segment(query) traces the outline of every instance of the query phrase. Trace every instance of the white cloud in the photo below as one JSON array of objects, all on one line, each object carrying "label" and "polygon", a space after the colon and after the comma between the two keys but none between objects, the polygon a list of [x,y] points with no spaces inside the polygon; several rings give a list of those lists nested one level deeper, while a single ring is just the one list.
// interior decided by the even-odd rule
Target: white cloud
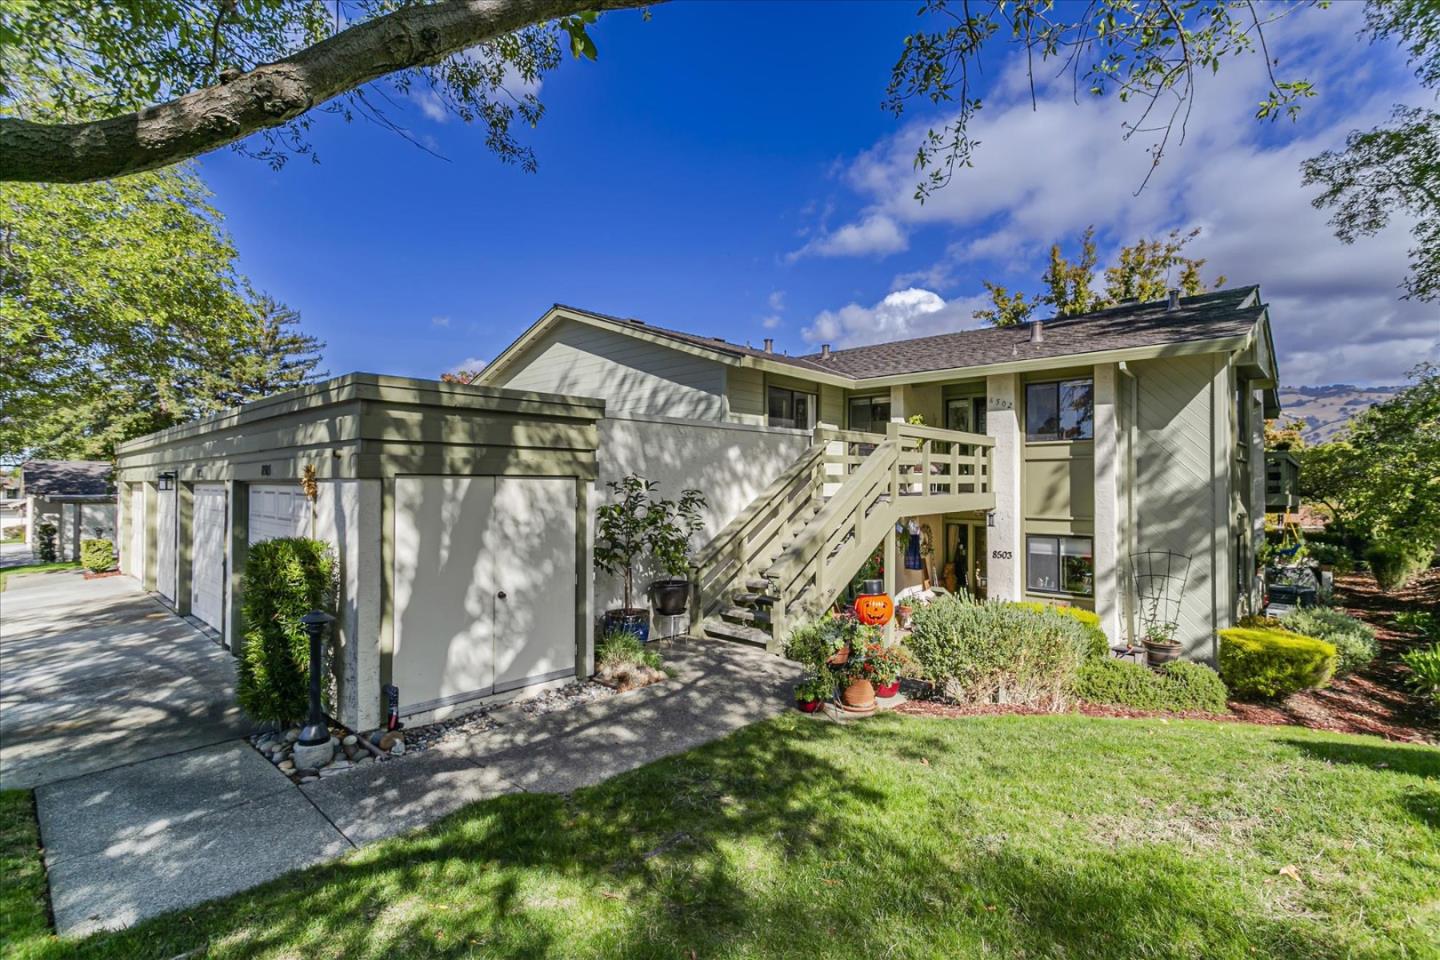
[{"label": "white cloud", "polygon": [[1266,82],[1259,58],[1231,60],[1215,77],[1203,77],[1183,145],[1173,144],[1145,190],[1135,195],[1150,166],[1144,135],[1125,141],[1122,124],[1135,118],[1134,104],[1083,98],[1075,104],[1067,82],[1043,84],[1033,111],[1019,62],[1010,64],[970,131],[979,142],[973,163],[923,205],[914,201],[913,151],[926,126],[914,123],[863,152],[842,175],[855,194],[861,210],[850,223],[823,231],[793,255],[855,255],[904,251],[915,231],[946,230],[949,244],[938,261],[908,264],[896,273],[890,289],[911,299],[865,308],[855,304],[820,314],[810,330],[863,343],[914,335],[910,326],[931,326],[940,312],[938,291],[978,292],[981,279],[1027,278],[1035,290],[1050,243],[1074,244],[1087,225],[1100,230],[1102,263],[1123,243],[1195,225],[1203,230],[1188,250],[1234,284],[1259,283],[1271,311],[1284,382],[1398,382],[1406,369],[1438,348],[1440,309],[1398,299],[1411,245],[1408,222],[1396,222],[1379,235],[1344,246],[1309,200],[1317,190],[1301,186],[1300,161],[1343,143],[1345,133],[1383,120],[1392,104],[1428,97],[1399,66],[1397,55],[1357,40],[1360,4],[1297,14],[1271,28],[1268,40],[1282,76],[1309,77],[1321,93],[1304,107],[1299,124],[1264,125],[1250,119]]},{"label": "white cloud", "polygon": [[949,332],[979,326],[971,314],[984,302],[979,296],[948,301],[933,291],[919,288],[908,288],[891,292],[878,302],[867,307],[854,302],[835,310],[821,311],[802,332],[804,339],[811,344],[826,343],[841,348]]},{"label": "white cloud", "polygon": [[451,318],[447,315],[439,315],[431,317],[431,322],[432,326],[442,328],[448,328],[451,324]]},{"label": "white cloud", "polygon": [[453,373],[459,373],[463,371],[477,373],[485,368],[488,364],[488,360],[475,357],[469,357],[452,367],[448,372]]},{"label": "white cloud", "polygon": [[894,219],[886,214],[873,213],[854,223],[845,225],[833,231],[823,233],[787,256],[792,261],[807,256],[835,256],[888,255],[908,249],[908,239]]},{"label": "white cloud", "polygon": [[781,312],[785,309],[785,291],[781,290],[777,290],[770,293],[767,299],[767,303],[772,311]]}]

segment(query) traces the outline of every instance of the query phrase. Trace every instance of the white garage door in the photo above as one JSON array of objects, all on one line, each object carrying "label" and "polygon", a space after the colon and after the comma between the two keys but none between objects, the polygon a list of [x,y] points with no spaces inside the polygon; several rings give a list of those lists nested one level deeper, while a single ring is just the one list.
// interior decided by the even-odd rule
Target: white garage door
[{"label": "white garage door", "polygon": [[299,484],[273,484],[269,485],[251,485],[249,491],[248,543],[252,544],[271,539],[308,536],[309,530],[309,505]]},{"label": "white garage door", "polygon": [[145,501],[145,490],[143,485],[138,485],[131,491],[129,503],[129,521],[131,525],[130,551],[126,564],[127,569],[131,576],[143,581],[145,573],[144,569],[146,521],[144,505]]},{"label": "white garage door", "polygon": [[198,484],[194,488],[193,507],[191,570],[191,614],[217,630],[223,630],[223,621],[227,517],[226,502],[226,487],[222,484]]},{"label": "white garage door", "polygon": [[156,530],[157,553],[156,588],[161,596],[173,603],[176,595],[177,556],[176,490],[172,489],[158,491]]},{"label": "white garage door", "polygon": [[404,712],[413,712],[574,674],[576,654],[575,613],[576,562],[575,481],[565,478],[420,477],[396,480],[394,659],[392,672]]}]

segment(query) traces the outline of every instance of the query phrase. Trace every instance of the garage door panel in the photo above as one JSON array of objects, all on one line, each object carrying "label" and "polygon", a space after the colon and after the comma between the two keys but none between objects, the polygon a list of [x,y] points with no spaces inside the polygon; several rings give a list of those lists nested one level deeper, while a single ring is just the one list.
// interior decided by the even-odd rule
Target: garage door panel
[{"label": "garage door panel", "polygon": [[191,614],[217,630],[223,630],[226,529],[227,525],[226,490],[224,484],[196,484],[193,493],[192,543],[192,583]]},{"label": "garage door panel", "polygon": [[176,595],[177,557],[176,491],[172,489],[158,491],[156,531],[157,551],[156,589],[161,596],[173,603]]},{"label": "garage door panel", "polygon": [[130,492],[130,555],[127,559],[127,566],[129,574],[143,582],[145,574],[145,535],[146,529],[145,502],[145,490],[143,486],[138,486]]},{"label": "garage door panel", "polygon": [[486,533],[492,508],[494,484],[490,477],[428,477],[396,479],[394,682],[399,687],[402,709],[411,712],[490,693],[494,684],[494,612],[493,559],[487,551]]},{"label": "garage door panel", "polygon": [[575,672],[575,580],[576,538],[574,481],[568,478],[498,478],[496,484],[494,517],[488,532],[488,545],[497,560],[496,587],[507,596],[496,604],[496,688],[502,690]]},{"label": "garage door panel", "polygon": [[247,542],[252,545],[265,540],[308,536],[309,527],[309,503],[300,484],[250,485]]}]

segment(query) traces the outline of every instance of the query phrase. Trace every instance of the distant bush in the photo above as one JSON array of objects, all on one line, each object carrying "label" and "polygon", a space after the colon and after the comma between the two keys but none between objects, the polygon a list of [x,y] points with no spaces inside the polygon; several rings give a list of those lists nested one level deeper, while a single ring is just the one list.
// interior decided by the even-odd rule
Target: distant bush
[{"label": "distant bush", "polygon": [[1406,586],[1428,568],[1434,553],[1433,545],[1412,543],[1400,545],[1375,545],[1366,550],[1365,557],[1381,589],[1386,592],[1392,592]]},{"label": "distant bush", "polygon": [[94,573],[113,571],[117,566],[117,556],[114,543],[107,539],[83,539],[80,544],[81,564],[86,571]]},{"label": "distant bush", "polygon": [[1440,709],[1440,642],[1425,648],[1415,649],[1402,655],[1402,660],[1412,671],[1406,682],[1421,696],[1427,698],[1433,707]]},{"label": "distant bush", "polygon": [[237,698],[245,712],[256,721],[287,724],[303,719],[308,710],[309,639],[299,618],[314,609],[334,614],[337,591],[337,564],[328,543],[304,538],[279,538],[250,546],[241,586],[244,629],[244,645],[238,666]]},{"label": "distant bush", "polygon": [[1324,607],[1302,607],[1281,617],[1280,622],[1284,629],[1333,644],[1337,650],[1336,676],[1343,676],[1371,662],[1380,653],[1374,629],[1367,624],[1332,608]]},{"label": "distant bush", "polygon": [[1309,558],[1320,564],[1332,566],[1337,574],[1343,575],[1351,573],[1355,567],[1355,559],[1350,550],[1342,544],[1319,542],[1307,538],[1307,547]]},{"label": "distant bush", "polygon": [[1186,661],[1176,661],[1165,665],[1157,672],[1135,662],[1108,657],[1089,660],[1080,667],[1072,691],[1074,695],[1090,703],[1123,706],[1139,709],[1174,712],[1195,711],[1222,713],[1227,711],[1227,689],[1218,674],[1207,666]]},{"label": "distant bush", "polygon": [[57,537],[57,526],[45,520],[34,527],[34,535],[37,542],[35,548],[37,560],[42,563],[54,563],[58,560]]},{"label": "distant bush", "polygon": [[1094,647],[1094,631],[1075,618],[1049,608],[1039,609],[1001,601],[976,603],[962,596],[947,596],[913,612],[909,648],[928,679],[937,684],[945,695],[965,702],[995,702],[1031,704],[1057,709],[1063,706],[1080,667]]},{"label": "distant bush", "polygon": [[1076,606],[1057,606],[1038,602],[1024,601],[1016,605],[1037,611],[1050,610],[1064,616],[1071,617],[1085,626],[1089,632],[1090,640],[1088,655],[1092,657],[1108,658],[1110,654],[1110,642],[1101,628],[1098,613]]},{"label": "distant bush", "polygon": [[1218,661],[1220,677],[1234,694],[1241,697],[1280,698],[1305,689],[1314,689],[1325,685],[1334,673],[1337,656],[1335,646],[1324,641],[1278,629],[1236,627],[1218,631],[1220,642]]}]

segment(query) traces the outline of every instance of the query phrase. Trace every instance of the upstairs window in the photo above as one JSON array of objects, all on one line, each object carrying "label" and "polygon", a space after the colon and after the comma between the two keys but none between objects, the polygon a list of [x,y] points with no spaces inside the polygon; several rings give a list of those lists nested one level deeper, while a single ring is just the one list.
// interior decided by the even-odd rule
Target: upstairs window
[{"label": "upstairs window", "polygon": [[1026,385],[1026,439],[1031,442],[1093,440],[1093,381],[1087,378],[1043,383],[1034,383]]},{"label": "upstairs window", "polygon": [[808,430],[814,428],[815,395],[775,386],[770,386],[767,392],[768,424],[773,427],[785,427]]}]

